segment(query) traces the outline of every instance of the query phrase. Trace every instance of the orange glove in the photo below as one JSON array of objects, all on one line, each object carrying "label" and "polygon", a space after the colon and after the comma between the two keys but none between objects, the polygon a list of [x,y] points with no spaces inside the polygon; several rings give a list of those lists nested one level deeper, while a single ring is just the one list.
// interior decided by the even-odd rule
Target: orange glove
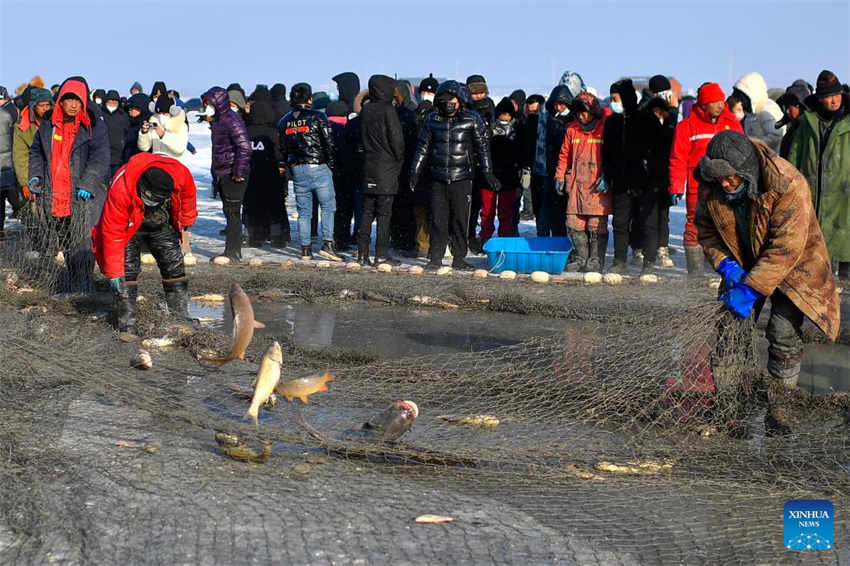
[{"label": "orange glove", "polygon": [[24,199],[29,200],[33,200],[36,198],[35,197],[32,192],[31,192],[27,186],[23,186],[22,189],[22,194]]}]

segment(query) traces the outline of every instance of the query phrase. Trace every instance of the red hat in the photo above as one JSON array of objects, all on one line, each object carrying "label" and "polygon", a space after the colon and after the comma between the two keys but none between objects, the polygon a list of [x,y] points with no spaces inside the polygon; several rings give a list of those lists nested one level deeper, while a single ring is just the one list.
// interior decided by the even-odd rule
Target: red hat
[{"label": "red hat", "polygon": [[725,100],[725,95],[718,83],[706,83],[700,87],[698,94],[698,105],[704,105]]}]

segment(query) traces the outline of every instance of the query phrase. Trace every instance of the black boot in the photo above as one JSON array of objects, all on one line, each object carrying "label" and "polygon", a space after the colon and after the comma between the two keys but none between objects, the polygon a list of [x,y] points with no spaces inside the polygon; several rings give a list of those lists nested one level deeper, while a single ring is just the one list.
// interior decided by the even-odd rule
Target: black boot
[{"label": "black boot", "polygon": [[380,264],[385,263],[392,266],[400,266],[402,262],[388,255],[384,255],[382,258],[377,255],[374,261],[375,265],[379,265]]},{"label": "black boot", "polygon": [[688,276],[691,278],[701,278],[704,274],[705,255],[701,246],[686,246],[685,251]]},{"label": "black boot", "polygon": [[307,246],[302,246],[301,249],[301,259],[305,261],[308,261],[313,259],[312,251],[312,247],[309,245]]},{"label": "black boot", "polygon": [[570,235],[573,245],[573,254],[569,262],[566,267],[566,271],[571,272],[576,272],[583,271],[588,260],[588,237],[585,231],[570,230]]},{"label": "black boot", "polygon": [[370,266],[374,264],[370,261],[368,244],[365,246],[361,245],[358,249],[358,263],[363,266]]},{"label": "black boot", "polygon": [[601,267],[599,257],[599,237],[597,233],[590,233],[588,236],[588,258],[585,267],[585,272],[601,272]]},{"label": "black boot", "polygon": [[608,245],[609,237],[608,233],[606,233],[597,235],[597,242],[595,247],[590,245],[589,246],[589,253],[596,253],[598,259],[599,265],[596,271],[601,273],[604,270],[606,254]]},{"label": "black boot", "polygon": [[138,337],[137,324],[137,308],[138,288],[137,283],[135,281],[124,283],[120,292],[114,293],[114,298],[116,306],[117,326],[119,333],[129,339],[134,339]]},{"label": "black boot", "polygon": [[171,316],[179,320],[189,320],[188,305],[188,281],[184,278],[176,281],[163,281],[163,287],[165,294],[165,299],[168,310]]}]

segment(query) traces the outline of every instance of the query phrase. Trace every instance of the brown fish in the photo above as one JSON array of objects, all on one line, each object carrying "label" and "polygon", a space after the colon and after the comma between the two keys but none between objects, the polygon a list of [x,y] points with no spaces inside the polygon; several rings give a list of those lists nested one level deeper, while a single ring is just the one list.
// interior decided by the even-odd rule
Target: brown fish
[{"label": "brown fish", "polygon": [[275,340],[268,348],[262,358],[256,380],[253,397],[249,408],[245,417],[251,417],[256,426],[258,422],[258,413],[260,405],[264,404],[272,393],[280,378],[280,374],[282,361],[282,353],[280,344]]},{"label": "brown fish", "polygon": [[325,372],[324,374],[292,379],[279,383],[274,389],[275,392],[284,397],[287,401],[291,401],[296,398],[300,399],[304,404],[308,403],[309,396],[315,393],[328,391],[327,382],[335,380],[335,378],[331,373]]},{"label": "brown fish", "polygon": [[253,463],[262,463],[266,461],[271,453],[271,442],[265,441],[260,452],[241,442],[237,436],[221,432],[217,432],[215,436],[216,441],[223,452],[231,458],[238,461]]},{"label": "brown fish", "polygon": [[232,343],[229,354],[225,357],[214,361],[220,367],[227,362],[237,359],[244,360],[246,351],[253,338],[254,330],[258,328],[265,328],[264,324],[255,320],[250,300],[239,284],[234,282],[231,287],[229,295],[231,308],[233,332]]},{"label": "brown fish", "polygon": [[388,442],[393,442],[402,436],[411,428],[418,416],[418,407],[413,401],[401,400],[393,403],[379,414],[361,425],[360,429],[368,436]]}]

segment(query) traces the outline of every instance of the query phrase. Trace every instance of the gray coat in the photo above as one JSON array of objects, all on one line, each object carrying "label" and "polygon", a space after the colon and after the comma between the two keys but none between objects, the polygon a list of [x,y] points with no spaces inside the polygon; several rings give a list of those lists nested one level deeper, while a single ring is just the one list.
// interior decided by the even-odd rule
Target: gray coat
[{"label": "gray coat", "polygon": [[0,108],[0,191],[16,188],[16,179],[14,171],[12,150],[13,146],[13,135],[18,113],[16,108],[12,102],[10,100]]},{"label": "gray coat", "polygon": [[[74,216],[82,210],[86,210],[88,226],[93,227],[99,219],[105,200],[110,171],[110,147],[107,127],[102,117],[89,111],[92,127],[88,128],[81,126],[75,137],[70,157],[72,185],[71,212]],[[52,215],[52,184],[50,175],[52,154],[52,140],[54,127],[48,113],[42,121],[30,149],[29,160],[29,177],[40,177],[42,194],[41,200],[47,218]],[[74,197],[77,189],[84,189],[92,194],[93,198],[87,202]],[[62,112],[57,107],[53,112]]]}]

